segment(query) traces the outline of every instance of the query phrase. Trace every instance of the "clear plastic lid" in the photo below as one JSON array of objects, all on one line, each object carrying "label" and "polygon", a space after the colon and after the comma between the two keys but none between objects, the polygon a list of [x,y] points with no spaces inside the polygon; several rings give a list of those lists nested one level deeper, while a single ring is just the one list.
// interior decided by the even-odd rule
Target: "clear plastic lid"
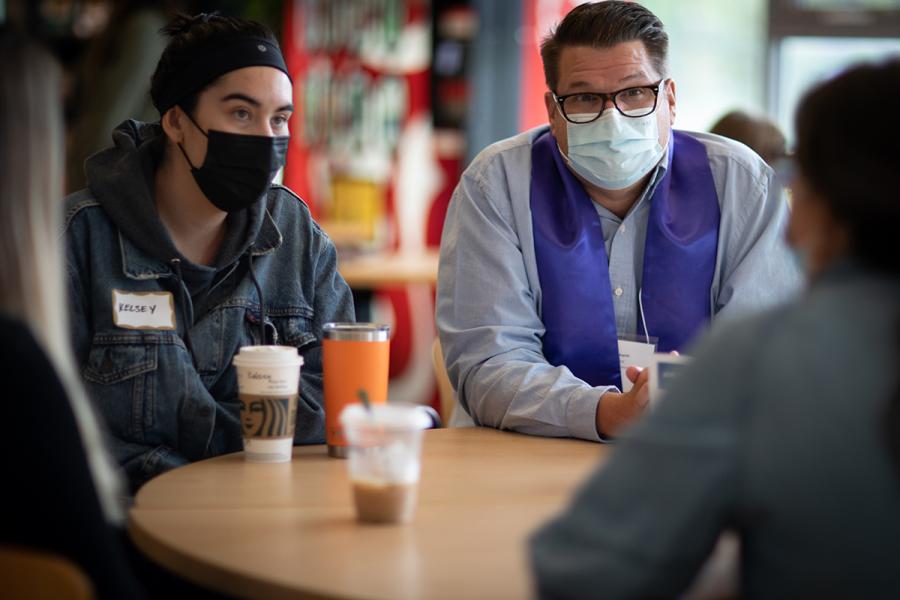
[{"label": "clear plastic lid", "polygon": [[371,405],[371,410],[367,410],[361,403],[354,403],[345,407],[341,414],[340,419],[342,425],[347,428],[357,427],[375,427],[393,430],[406,430],[425,429],[432,425],[432,417],[418,405],[398,403],[390,404],[379,404]]},{"label": "clear plastic lid", "polygon": [[303,358],[298,355],[297,348],[292,346],[261,345],[259,346],[242,346],[233,359],[233,365],[257,368],[262,367],[281,367],[303,365]]}]

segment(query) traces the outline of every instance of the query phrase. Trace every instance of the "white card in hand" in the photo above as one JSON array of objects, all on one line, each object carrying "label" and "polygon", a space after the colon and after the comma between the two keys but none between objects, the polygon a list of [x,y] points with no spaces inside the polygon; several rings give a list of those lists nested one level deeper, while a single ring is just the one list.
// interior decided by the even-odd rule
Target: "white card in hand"
[{"label": "white card in hand", "polygon": [[628,366],[634,366],[646,368],[650,366],[656,347],[656,343],[650,343],[619,339],[618,344],[620,363],[620,369],[622,381],[622,392],[628,392],[633,386],[632,382],[626,377],[626,370]]}]

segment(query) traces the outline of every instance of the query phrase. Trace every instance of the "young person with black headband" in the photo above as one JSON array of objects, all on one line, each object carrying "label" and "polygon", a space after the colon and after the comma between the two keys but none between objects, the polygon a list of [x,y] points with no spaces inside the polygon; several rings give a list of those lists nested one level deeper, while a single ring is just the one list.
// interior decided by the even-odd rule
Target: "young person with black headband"
[{"label": "young person with black headband", "polygon": [[294,108],[291,78],[271,31],[252,21],[216,15],[179,16],[163,32],[171,37],[152,78],[151,97],[161,116],[158,123],[123,122],[113,133],[114,146],[89,157],[85,165],[89,187],[67,198],[66,226],[75,354],[90,396],[111,429],[111,451],[127,473],[132,490],[163,471],[195,460],[242,449],[236,374],[230,362],[240,346],[265,343],[297,346],[304,358],[294,443],[323,442],[321,339],[324,322],[354,320],[351,292],[337,271],[335,247],[310,216],[307,206],[287,188],[270,183],[285,159],[289,137],[288,122]]}]

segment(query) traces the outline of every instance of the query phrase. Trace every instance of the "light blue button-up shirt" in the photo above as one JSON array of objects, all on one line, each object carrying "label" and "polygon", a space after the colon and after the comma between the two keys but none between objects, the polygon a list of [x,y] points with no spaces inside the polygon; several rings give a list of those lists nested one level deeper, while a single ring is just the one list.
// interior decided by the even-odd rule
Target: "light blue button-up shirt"
[{"label": "light blue button-up shirt", "polygon": [[[574,375],[567,367],[549,365],[542,352],[541,292],[534,247],[530,202],[531,142],[547,129],[546,125],[497,143],[481,152],[463,174],[450,203],[443,232],[437,295],[436,319],[448,372],[461,406],[477,424],[547,436],[567,436],[599,441],[595,423],[597,406],[602,395],[615,387],[591,386]],[[800,274],[782,238],[788,210],[772,170],[754,153],[741,144],[712,134],[690,133],[705,145],[721,209],[717,259],[709,301],[714,320],[767,307],[792,296],[800,287]],[[618,334],[636,334],[646,231],[652,194],[667,169],[668,158],[666,154],[654,170],[645,190],[623,220],[595,202],[605,238]]]}]

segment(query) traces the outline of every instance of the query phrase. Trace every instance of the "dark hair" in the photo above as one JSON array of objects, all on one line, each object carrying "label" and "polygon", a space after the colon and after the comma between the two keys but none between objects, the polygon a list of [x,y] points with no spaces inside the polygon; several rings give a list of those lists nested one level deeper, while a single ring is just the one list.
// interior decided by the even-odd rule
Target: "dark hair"
[{"label": "dark hair", "polygon": [[618,44],[637,40],[642,41],[659,76],[665,77],[667,72],[668,37],[660,20],[649,10],[637,3],[615,0],[608,1],[583,4],[570,11],[553,31],[542,41],[540,50],[546,82],[549,89],[555,92],[559,77],[559,58],[564,47],[581,46],[596,48],[608,48]]},{"label": "dark hair", "polygon": [[752,149],[770,165],[786,156],[786,141],[784,136],[775,124],[766,118],[754,116],[741,111],[731,111],[719,119],[711,129],[711,133],[718,134],[743,143]]},{"label": "dark hair", "polygon": [[[171,83],[196,56],[199,52],[224,40],[239,37],[254,37],[266,39],[277,47],[278,43],[273,33],[265,25],[245,19],[220,15],[216,13],[202,13],[194,16],[178,13],[170,24],[160,30],[161,34],[169,36],[170,40],[162,54],[152,77],[150,93],[154,106],[159,110]],[[187,95],[178,102],[179,106],[189,113],[193,112],[200,94],[205,90],[207,86]]]},{"label": "dark hair", "polygon": [[[900,275],[900,255],[897,251],[895,229],[900,220],[900,193],[893,182],[900,164],[900,112],[893,110],[880,111],[876,127],[872,127],[872,101],[882,100],[889,103],[900,96],[900,58],[881,63],[857,66],[812,89],[802,100],[796,115],[797,144],[795,154],[799,169],[810,186],[827,204],[834,216],[845,225],[850,237],[850,252],[856,259],[874,269],[893,277]],[[900,478],[900,382],[898,382],[886,412],[887,440]],[[900,354],[900,319],[897,320],[898,350]]]}]

